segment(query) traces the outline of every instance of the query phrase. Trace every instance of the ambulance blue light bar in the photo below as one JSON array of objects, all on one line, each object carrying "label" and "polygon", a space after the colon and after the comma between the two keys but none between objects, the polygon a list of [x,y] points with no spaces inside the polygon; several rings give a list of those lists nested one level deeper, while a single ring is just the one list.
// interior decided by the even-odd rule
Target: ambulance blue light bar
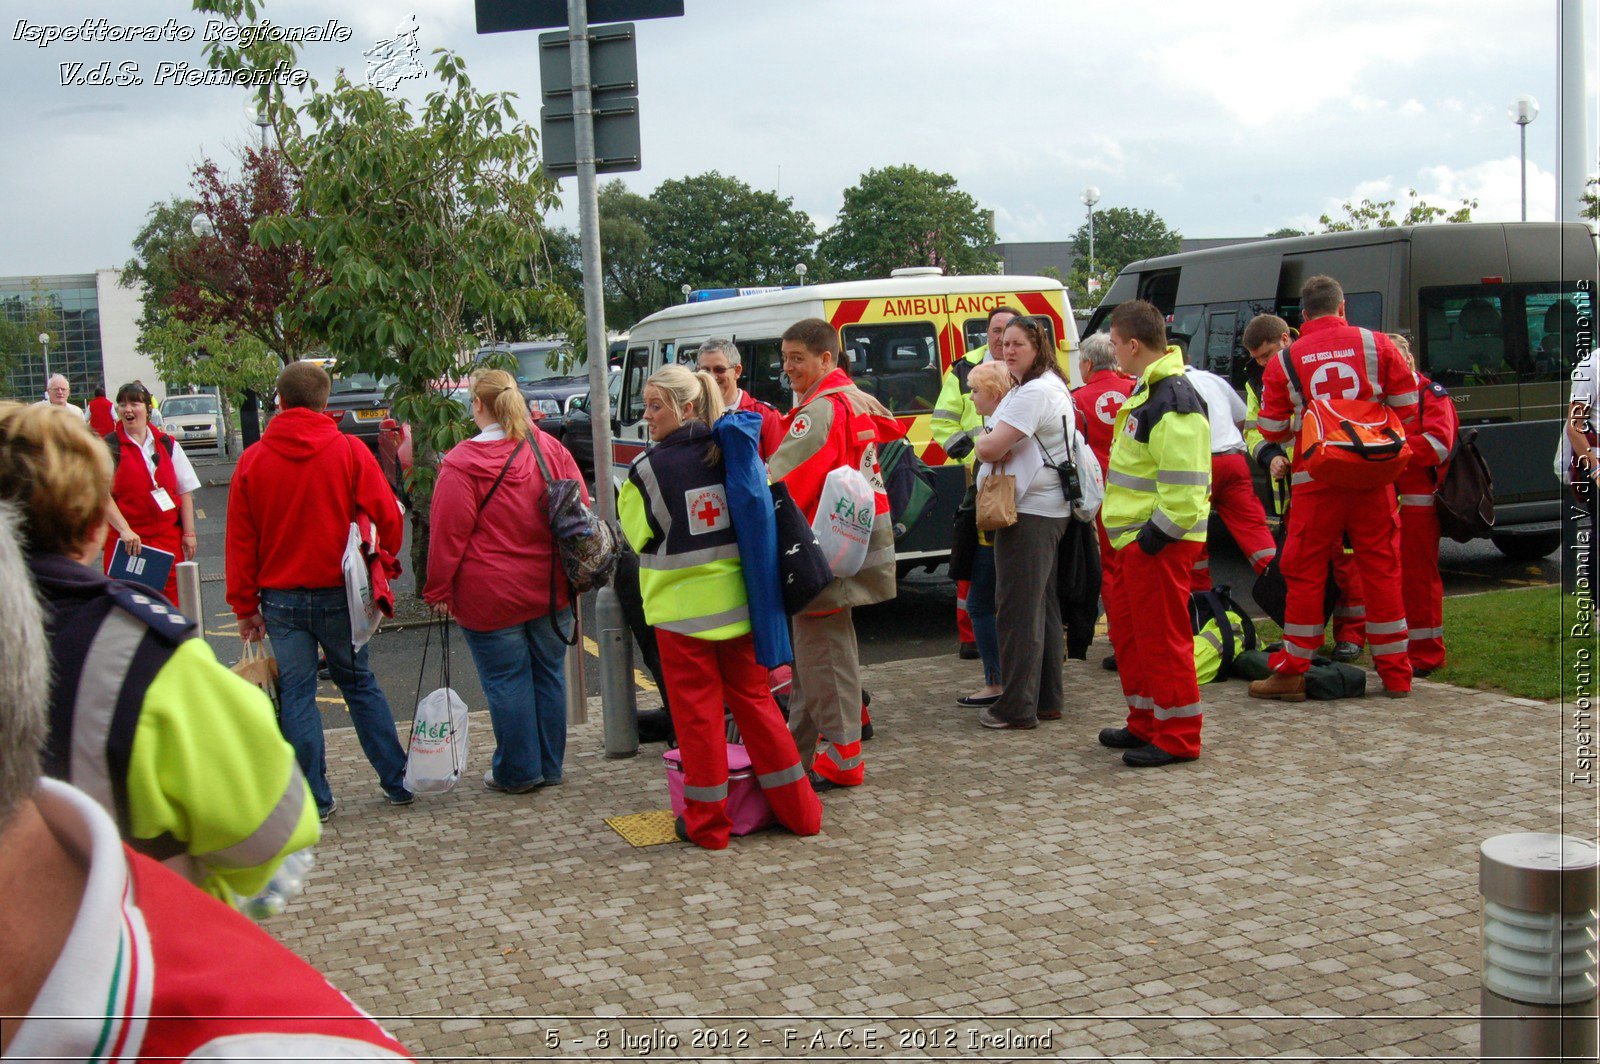
[{"label": "ambulance blue light bar", "polygon": [[779,292],[799,286],[787,285],[778,286],[704,289],[691,291],[687,298],[687,303],[696,303],[735,297]]}]

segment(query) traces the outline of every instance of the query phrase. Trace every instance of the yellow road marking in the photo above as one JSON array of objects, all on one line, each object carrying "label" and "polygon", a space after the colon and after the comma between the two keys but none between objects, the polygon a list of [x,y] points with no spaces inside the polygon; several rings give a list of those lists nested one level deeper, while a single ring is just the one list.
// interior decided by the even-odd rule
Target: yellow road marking
[{"label": "yellow road marking", "polygon": [[[640,670],[634,669],[634,677],[636,685],[646,691],[654,691],[658,690],[657,686],[648,675]],[[599,656],[598,644],[592,638],[585,636],[583,642],[585,653],[589,656],[598,660]]]},{"label": "yellow road marking", "polygon": [[200,508],[196,508],[195,513],[195,518],[198,520],[205,520],[205,514],[204,510]]},{"label": "yellow road marking", "polygon": [[339,697],[316,696],[316,701],[320,703],[338,705],[342,707],[346,706],[344,699]]}]

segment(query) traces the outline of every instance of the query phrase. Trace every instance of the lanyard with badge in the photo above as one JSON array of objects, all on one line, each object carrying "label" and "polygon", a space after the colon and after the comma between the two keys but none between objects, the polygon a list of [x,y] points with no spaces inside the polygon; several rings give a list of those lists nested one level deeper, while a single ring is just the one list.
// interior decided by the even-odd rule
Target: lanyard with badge
[{"label": "lanyard with badge", "polygon": [[[155,485],[151,493],[153,499],[160,512],[169,512],[175,509],[175,503],[168,492],[163,486]],[[156,453],[152,453],[150,475],[154,483],[155,473],[159,463]]]}]

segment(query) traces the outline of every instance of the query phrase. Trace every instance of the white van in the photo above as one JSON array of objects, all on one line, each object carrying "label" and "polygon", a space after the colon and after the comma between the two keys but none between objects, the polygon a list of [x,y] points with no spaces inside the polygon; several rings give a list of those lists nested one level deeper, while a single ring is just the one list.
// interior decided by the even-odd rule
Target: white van
[{"label": "white van", "polygon": [[741,387],[784,412],[792,406],[792,396],[781,374],[781,335],[792,323],[818,317],[838,328],[854,382],[910,424],[907,440],[937,476],[937,502],[896,547],[903,568],[938,565],[949,553],[954,511],[966,488],[962,466],[946,462],[942,449],[931,440],[930,421],[943,375],[953,361],[986,342],[987,314],[996,307],[1006,305],[1047,322],[1065,370],[1075,376],[1077,330],[1063,285],[1051,278],[1027,276],[944,276],[939,268],[896,269],[890,278],[760,290],[723,289],[691,294],[690,300],[648,316],[632,328],[624,357],[620,398],[613,412],[612,476],[617,483],[650,440],[643,420],[643,384],[656,369],[671,362],[693,363],[699,345],[712,337],[732,340],[739,348],[744,368]]}]

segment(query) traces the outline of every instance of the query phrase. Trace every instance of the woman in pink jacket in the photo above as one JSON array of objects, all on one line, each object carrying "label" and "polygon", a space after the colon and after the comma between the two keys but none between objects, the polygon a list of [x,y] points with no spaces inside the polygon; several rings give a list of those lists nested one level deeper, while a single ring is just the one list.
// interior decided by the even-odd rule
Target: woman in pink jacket
[{"label": "woman in pink jacket", "polygon": [[582,480],[576,464],[565,447],[530,423],[527,406],[512,377],[499,369],[473,375],[471,413],[481,432],[450,450],[442,461],[430,511],[431,532],[425,602],[453,615],[466,637],[486,697],[497,746],[484,786],[493,791],[518,794],[561,783],[566,734],[563,638],[573,631],[572,600],[544,509],[545,482],[532,449],[536,444],[553,478]]}]

